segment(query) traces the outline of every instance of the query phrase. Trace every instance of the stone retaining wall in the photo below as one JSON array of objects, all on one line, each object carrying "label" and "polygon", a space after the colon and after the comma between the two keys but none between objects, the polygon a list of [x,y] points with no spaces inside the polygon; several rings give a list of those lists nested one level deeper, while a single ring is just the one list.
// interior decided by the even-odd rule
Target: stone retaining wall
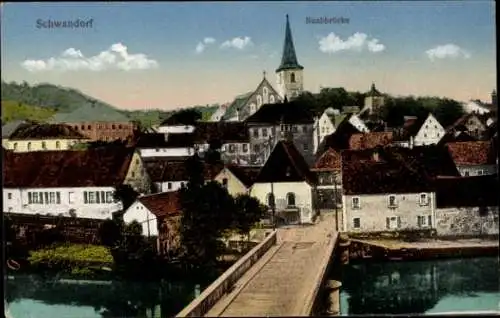
[{"label": "stone retaining wall", "polygon": [[461,237],[470,236],[479,237],[477,236],[498,235],[499,233],[499,220],[498,207],[487,207],[483,208],[477,207],[454,207],[452,208],[438,208],[436,211],[436,228],[438,236],[459,236]]},{"label": "stone retaining wall", "polygon": [[175,317],[203,317],[226,293],[230,291],[233,285],[269,250],[277,241],[276,231],[274,231],[267,236],[263,242],[256,246],[239,260],[225,272],[214,282],[201,293],[200,296],[195,299]]}]

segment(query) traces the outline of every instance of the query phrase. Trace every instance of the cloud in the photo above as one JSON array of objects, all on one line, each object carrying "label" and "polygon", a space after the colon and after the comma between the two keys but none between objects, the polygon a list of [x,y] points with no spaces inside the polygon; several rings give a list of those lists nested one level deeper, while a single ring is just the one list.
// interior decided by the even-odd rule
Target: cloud
[{"label": "cloud", "polygon": [[195,49],[195,52],[198,54],[202,53],[206,48],[209,45],[215,43],[216,40],[214,38],[210,37],[207,37],[202,40],[202,41],[198,43]]},{"label": "cloud", "polygon": [[378,39],[373,38],[368,40],[368,36],[364,33],[357,32],[349,37],[345,40],[343,40],[333,32],[324,37],[320,37],[319,42],[319,50],[324,53],[333,53],[341,51],[356,51],[360,52],[366,50],[375,53],[381,52],[385,50],[385,45],[381,44]]},{"label": "cloud", "polygon": [[454,44],[446,44],[444,45],[440,45],[428,50],[425,52],[429,59],[433,61],[437,59],[454,58],[462,58],[467,59],[471,57],[470,53],[469,53],[458,46]]},{"label": "cloud", "polygon": [[221,48],[225,49],[228,48],[234,48],[240,50],[242,50],[247,47],[253,45],[253,44],[250,37],[246,36],[244,37],[236,37],[230,40],[226,41],[221,44]]},{"label": "cloud", "polygon": [[129,54],[126,46],[121,43],[117,43],[112,45],[109,49],[105,50],[94,56],[89,57],[85,57],[81,51],[74,48],[70,48],[61,53],[60,57],[52,57],[46,60],[35,60],[29,59],[21,63],[22,67],[31,72],[52,71],[56,70],[61,71],[80,71],[78,70],[98,71],[111,70],[111,69],[128,71],[135,70],[144,70],[158,67],[158,62],[149,58],[144,54],[140,53],[136,54]]}]

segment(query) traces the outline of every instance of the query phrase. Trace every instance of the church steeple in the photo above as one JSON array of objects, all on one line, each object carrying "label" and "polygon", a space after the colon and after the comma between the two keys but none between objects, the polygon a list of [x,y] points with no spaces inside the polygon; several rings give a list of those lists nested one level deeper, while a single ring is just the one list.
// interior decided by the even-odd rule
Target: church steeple
[{"label": "church steeple", "polygon": [[285,41],[284,40],[283,53],[281,63],[276,72],[279,72],[283,70],[298,69],[302,70],[303,66],[298,63],[294,46],[291,30],[289,22],[289,17],[287,13],[286,18]]}]

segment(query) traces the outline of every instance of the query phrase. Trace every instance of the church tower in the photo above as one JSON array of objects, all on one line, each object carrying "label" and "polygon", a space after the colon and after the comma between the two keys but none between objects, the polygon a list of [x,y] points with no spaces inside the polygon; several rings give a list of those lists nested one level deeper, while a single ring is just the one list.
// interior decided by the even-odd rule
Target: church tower
[{"label": "church tower", "polygon": [[286,16],[286,23],[285,38],[282,57],[280,66],[276,69],[277,79],[277,90],[283,100],[290,100],[301,94],[303,90],[303,69],[305,68],[298,63],[292,37],[288,14]]}]

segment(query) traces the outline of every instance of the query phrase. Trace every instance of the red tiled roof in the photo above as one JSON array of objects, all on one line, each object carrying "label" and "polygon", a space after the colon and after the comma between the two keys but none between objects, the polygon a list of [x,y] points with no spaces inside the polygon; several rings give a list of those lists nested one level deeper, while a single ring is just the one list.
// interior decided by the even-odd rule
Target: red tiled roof
[{"label": "red tiled roof", "polygon": [[155,194],[143,196],[137,199],[152,213],[158,217],[170,216],[179,215],[181,212],[181,207],[179,199],[179,191],[174,191],[172,192],[166,192]]},{"label": "red tiled roof", "polygon": [[340,152],[333,149],[334,148],[329,148],[316,162],[312,170],[315,171],[337,171],[341,169],[341,157]]},{"label": "red tiled roof", "polygon": [[316,184],[316,175],[311,172],[307,163],[295,146],[292,141],[279,140],[260,172],[255,181],[255,183],[286,182],[298,182],[305,181],[311,184]]},{"label": "red tiled roof", "polygon": [[370,132],[368,133],[364,133],[354,134],[350,137],[349,142],[349,149],[356,150],[361,149],[365,149],[374,148],[378,146],[385,146],[391,144],[393,139],[393,132]]},{"label": "red tiled roof", "polygon": [[5,152],[3,169],[4,179],[4,187],[17,188],[87,187],[108,186],[117,186],[123,183],[129,168],[134,152],[134,148],[116,147],[105,147],[82,151],[47,151],[20,153]]},{"label": "red tiled roof", "polygon": [[[145,166],[149,176],[152,182],[187,181],[189,178],[189,173],[186,169],[185,161],[174,161],[166,160],[158,159],[160,160],[149,161],[145,162]],[[204,162],[204,170],[205,180],[212,180],[223,168],[223,164],[213,165],[208,164]]]},{"label": "red tiled roof", "polygon": [[88,139],[73,128],[67,125],[61,124],[39,124],[29,123],[27,124],[23,124],[16,129],[9,137],[10,140],[42,139]]},{"label": "red tiled roof", "polygon": [[487,165],[496,163],[495,158],[495,154],[492,145],[491,141],[473,141],[469,142],[453,142],[447,144],[448,149],[456,165]]}]

